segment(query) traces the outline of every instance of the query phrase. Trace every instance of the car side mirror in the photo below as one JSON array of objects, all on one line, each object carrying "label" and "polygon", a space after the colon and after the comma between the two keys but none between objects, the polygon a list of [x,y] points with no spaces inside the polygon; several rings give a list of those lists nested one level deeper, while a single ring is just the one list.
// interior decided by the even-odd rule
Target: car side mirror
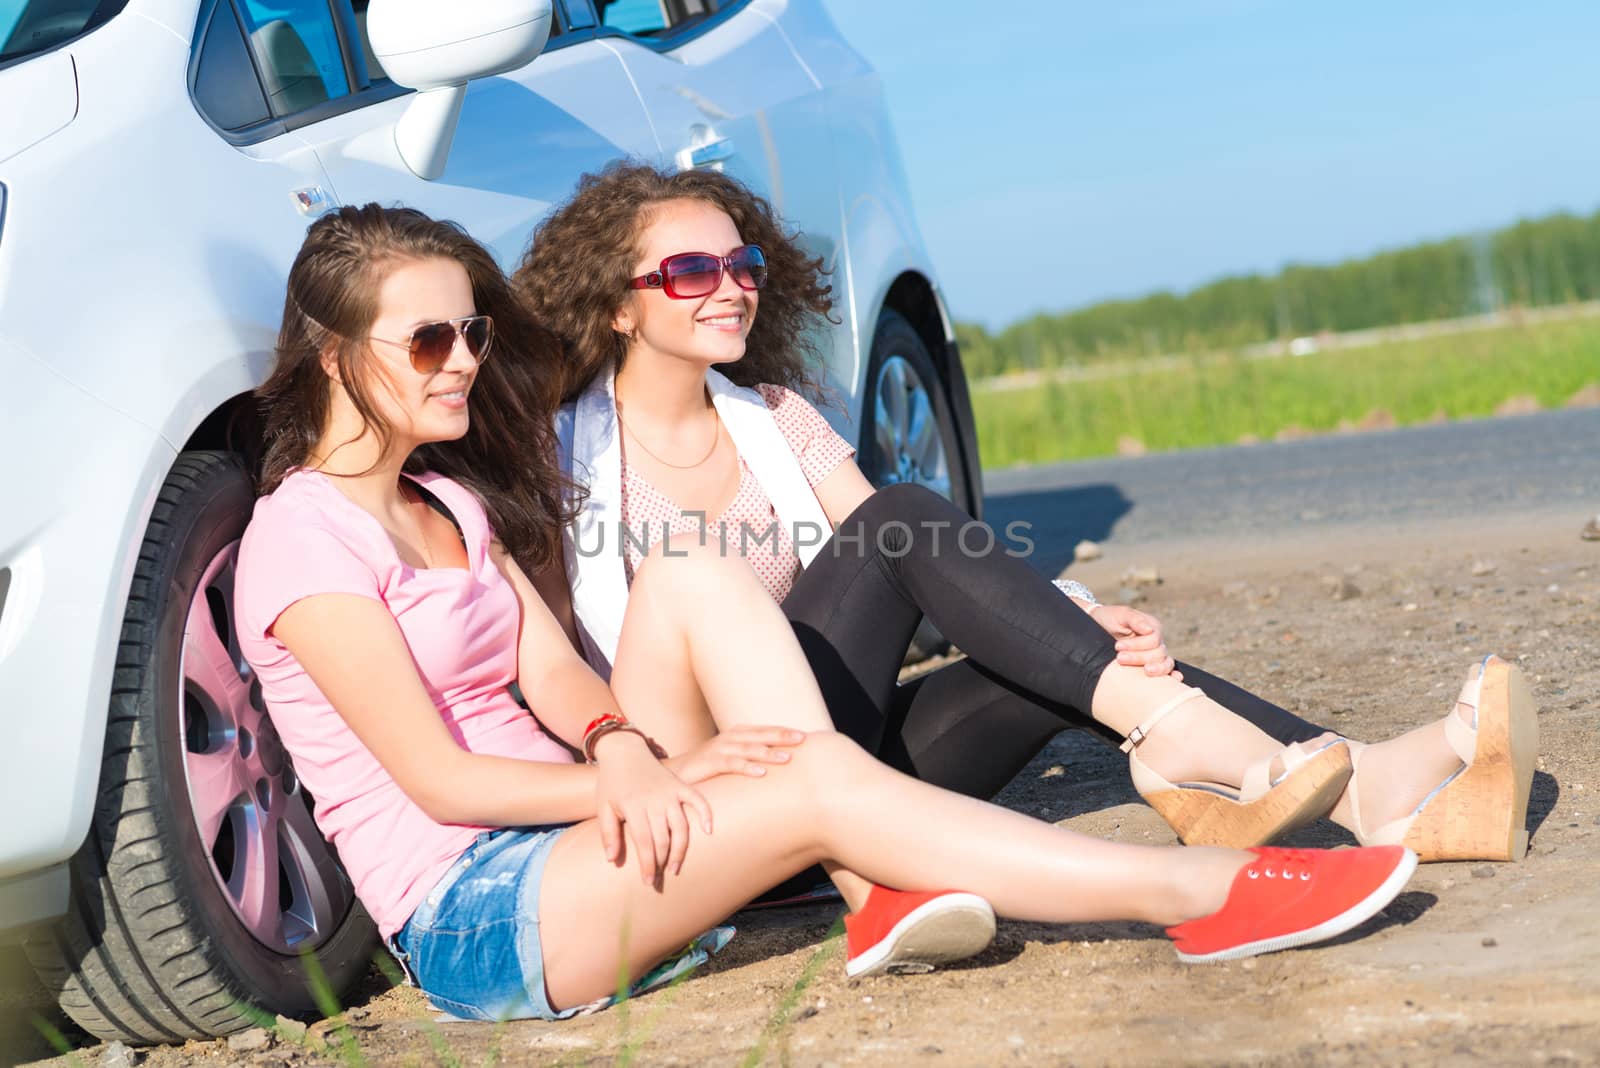
[{"label": "car side mirror", "polygon": [[444,171],[468,81],[518,69],[533,60],[547,43],[553,21],[552,0],[472,0],[466,3],[443,3],[438,0],[372,0],[367,14],[367,32],[373,53],[392,82],[419,92],[395,126],[395,142],[402,158],[415,175],[428,180],[438,179]]}]

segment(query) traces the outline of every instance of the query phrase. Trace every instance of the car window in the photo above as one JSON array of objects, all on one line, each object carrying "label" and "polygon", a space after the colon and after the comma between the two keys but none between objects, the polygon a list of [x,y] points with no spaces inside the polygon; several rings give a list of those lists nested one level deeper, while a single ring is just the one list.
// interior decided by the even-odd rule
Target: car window
[{"label": "car window", "polygon": [[552,33],[559,33],[592,28],[597,24],[595,13],[590,6],[590,0],[560,0],[554,5],[557,16],[557,26]]},{"label": "car window", "polygon": [[631,34],[647,34],[656,33],[666,28],[668,24],[664,3],[660,0],[596,0],[596,5],[603,25]]},{"label": "car window", "polygon": [[124,7],[127,0],[108,2],[104,0],[0,0],[0,67],[28,55],[48,50],[100,26]]},{"label": "car window", "polygon": [[228,131],[238,130],[267,121],[272,115],[256,72],[242,27],[230,3],[220,1],[214,8],[199,45],[194,70],[193,93],[196,106],[215,126]]},{"label": "car window", "polygon": [[[198,110],[234,144],[246,144],[405,92],[389,79],[371,46],[368,30],[369,0],[211,0],[202,9],[190,71],[191,91]],[[553,41],[567,28],[562,10],[556,8],[550,36]]]},{"label": "car window", "polygon": [[629,34],[644,36],[657,35],[715,13],[719,8],[728,5],[717,0],[593,0],[602,25]]},{"label": "car window", "polygon": [[238,0],[247,38],[254,54],[273,116],[283,117],[349,94],[350,90],[331,8],[326,0]]}]

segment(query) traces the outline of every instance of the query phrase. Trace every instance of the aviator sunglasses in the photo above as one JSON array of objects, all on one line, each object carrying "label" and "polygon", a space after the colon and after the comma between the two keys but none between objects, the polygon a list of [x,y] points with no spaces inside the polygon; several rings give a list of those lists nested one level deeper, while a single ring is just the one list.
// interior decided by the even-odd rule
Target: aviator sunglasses
[{"label": "aviator sunglasses", "polygon": [[486,359],[493,336],[492,318],[484,314],[455,319],[424,323],[417,326],[405,342],[378,337],[368,339],[408,348],[411,365],[418,373],[428,375],[438,372],[450,358],[458,335],[464,340],[469,354],[480,364]]},{"label": "aviator sunglasses", "polygon": [[662,260],[658,269],[630,280],[630,289],[660,288],[671,299],[688,299],[710,295],[720,287],[725,269],[741,289],[752,291],[762,289],[767,279],[767,264],[760,246],[751,244],[740,247],[723,257],[701,252],[687,252],[675,254]]}]

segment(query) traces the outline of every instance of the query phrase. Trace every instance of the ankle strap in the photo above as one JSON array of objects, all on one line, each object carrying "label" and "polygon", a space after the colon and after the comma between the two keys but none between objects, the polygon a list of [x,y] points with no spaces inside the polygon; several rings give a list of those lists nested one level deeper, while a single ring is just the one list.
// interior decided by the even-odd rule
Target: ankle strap
[{"label": "ankle strap", "polygon": [[1198,696],[1204,696],[1204,691],[1197,687],[1186,687],[1183,693],[1160,706],[1146,719],[1132,730],[1119,748],[1123,753],[1130,753],[1142,743],[1158,723],[1179,706]]}]

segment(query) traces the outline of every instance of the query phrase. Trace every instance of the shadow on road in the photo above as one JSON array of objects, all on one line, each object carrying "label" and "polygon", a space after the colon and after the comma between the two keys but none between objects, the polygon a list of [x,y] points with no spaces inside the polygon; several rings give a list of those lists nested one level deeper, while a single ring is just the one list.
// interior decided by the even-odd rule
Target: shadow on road
[{"label": "shadow on road", "polygon": [[1348,944],[1362,940],[1389,928],[1409,926],[1438,903],[1438,896],[1430,892],[1413,890],[1403,892],[1375,916],[1342,935],[1318,944],[1319,948]]},{"label": "shadow on road", "polygon": [[1560,787],[1554,776],[1542,771],[1535,771],[1532,781],[1527,816],[1526,826],[1531,838],[1535,835],[1554,809],[1561,793]]},{"label": "shadow on road", "polygon": [[998,533],[1006,534],[1008,523],[1019,522],[1029,523],[1029,529],[1020,532],[1036,543],[1028,561],[1035,569],[1053,577],[1073,561],[1073,547],[1081,540],[1103,541],[1109,538],[1116,523],[1132,510],[1134,504],[1117,485],[1106,483],[1059,489],[988,495],[985,500],[984,518]]}]

